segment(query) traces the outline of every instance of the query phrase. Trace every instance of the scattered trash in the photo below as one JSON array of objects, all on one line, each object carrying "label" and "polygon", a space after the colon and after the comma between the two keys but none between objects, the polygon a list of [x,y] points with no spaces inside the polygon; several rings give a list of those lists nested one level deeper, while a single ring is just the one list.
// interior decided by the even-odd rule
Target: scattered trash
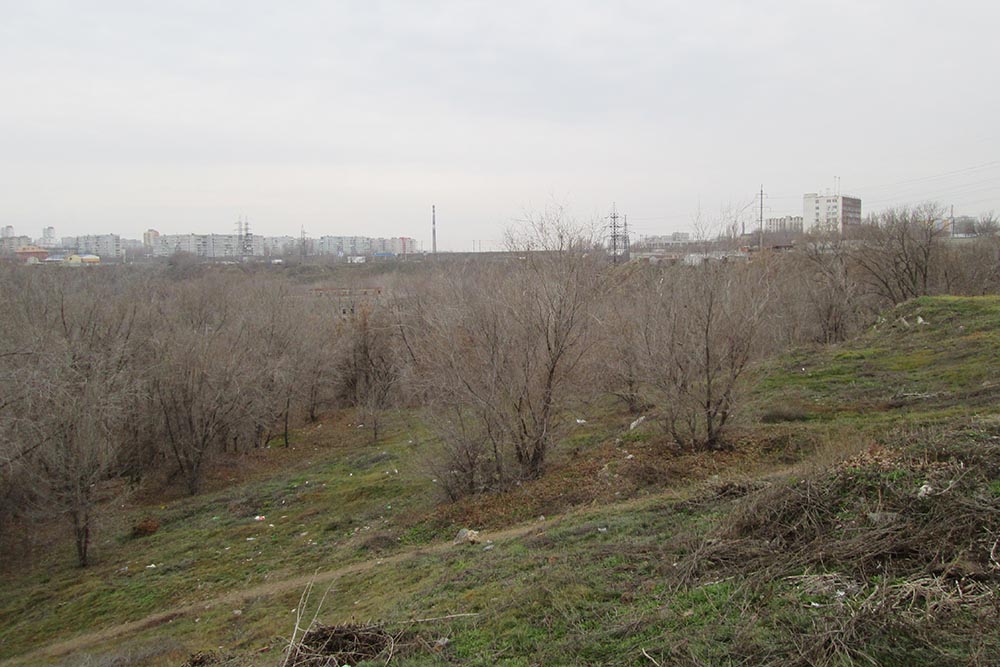
[{"label": "scattered trash", "polygon": [[635,429],[645,421],[646,417],[644,415],[631,422],[629,429],[630,431]]},{"label": "scattered trash", "polygon": [[625,458],[627,460],[631,460],[635,458],[636,457],[632,454],[628,454]]},{"label": "scattered trash", "polygon": [[581,425],[585,424],[588,422],[584,419],[577,418],[575,421],[576,421],[576,424]]},{"label": "scattered trash", "polygon": [[930,496],[933,492],[933,488],[929,483],[924,483],[918,491],[917,496],[919,498],[924,498]]},{"label": "scattered trash", "polygon": [[259,522],[262,521],[263,521],[267,518],[263,515],[256,515],[254,518],[254,520]]},{"label": "scattered trash", "polygon": [[241,609],[237,609],[232,612],[234,616],[240,616],[242,615],[242,611]]},{"label": "scattered trash", "polygon": [[597,530],[598,533],[607,533],[608,529],[607,527],[598,527]]},{"label": "scattered trash", "polygon": [[150,564],[146,566],[146,569],[155,569],[157,566],[154,564]]}]

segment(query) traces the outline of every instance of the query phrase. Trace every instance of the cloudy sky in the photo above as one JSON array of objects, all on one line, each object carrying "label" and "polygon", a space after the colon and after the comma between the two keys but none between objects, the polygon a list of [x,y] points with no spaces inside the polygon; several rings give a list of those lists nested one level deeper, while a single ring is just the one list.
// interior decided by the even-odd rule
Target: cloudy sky
[{"label": "cloudy sky", "polygon": [[112,231],[136,239],[150,226],[164,233],[231,232],[238,216],[247,216],[257,234],[412,236],[429,244],[431,203],[437,205],[440,246],[461,251],[499,238],[511,221],[558,203],[583,220],[599,219],[615,201],[641,235],[690,230],[697,214],[710,222],[723,209],[742,209],[764,184],[766,215],[801,214],[801,194],[834,187],[863,197],[865,210],[932,198],[971,215],[1000,205],[1000,4],[989,0],[792,2],[630,0],[440,1],[102,1],[0,0],[0,223],[32,237],[51,224],[59,236]]}]

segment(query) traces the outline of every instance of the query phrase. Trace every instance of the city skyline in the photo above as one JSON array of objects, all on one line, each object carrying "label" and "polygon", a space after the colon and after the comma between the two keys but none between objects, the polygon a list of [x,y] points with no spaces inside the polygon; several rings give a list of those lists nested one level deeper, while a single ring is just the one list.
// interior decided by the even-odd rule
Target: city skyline
[{"label": "city skyline", "polygon": [[67,2],[9,3],[0,8],[0,84],[8,93],[0,117],[0,222],[33,237],[49,225],[65,236],[107,232],[135,239],[148,227],[166,233],[231,233],[238,217],[249,217],[255,234],[362,235],[385,238],[409,233],[430,248],[430,207],[436,204],[439,249],[468,250],[475,241],[499,241],[508,224],[558,203],[581,222],[599,221],[617,201],[636,235],[691,230],[697,217],[709,222],[747,205],[764,184],[766,218],[799,213],[802,194],[830,189],[862,198],[866,211],[935,199],[969,216],[1000,207],[1000,134],[992,121],[1000,107],[1000,93],[987,80],[999,49],[990,32],[1000,13],[993,3],[966,0],[943,6],[923,2],[767,3],[750,7],[738,2],[691,3],[427,3],[378,2],[355,6],[308,2],[285,8],[261,2],[148,6],[106,1],[83,6]]}]

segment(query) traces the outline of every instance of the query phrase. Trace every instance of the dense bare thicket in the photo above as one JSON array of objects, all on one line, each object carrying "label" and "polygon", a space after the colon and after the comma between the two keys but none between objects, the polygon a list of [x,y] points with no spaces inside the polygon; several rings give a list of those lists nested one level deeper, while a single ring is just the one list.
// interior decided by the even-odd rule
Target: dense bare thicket
[{"label": "dense bare thicket", "polygon": [[30,516],[59,516],[73,529],[80,563],[86,563],[95,514],[106,495],[151,478],[198,492],[214,459],[241,454],[280,438],[287,446],[291,428],[335,406],[352,407],[378,440],[386,411],[401,405],[423,409],[427,427],[438,437],[428,449],[435,474],[451,498],[502,488],[541,475],[580,407],[597,397],[615,395],[629,411],[659,418],[674,441],[686,448],[719,448],[738,410],[746,371],[756,359],[794,344],[840,342],[870,324],[884,307],[921,294],[986,294],[1000,290],[1000,244],[992,217],[983,218],[979,236],[952,240],[942,230],[939,207],[925,206],[878,213],[857,235],[808,237],[792,251],[753,257],[749,262],[611,266],[589,237],[554,212],[530,221],[510,236],[510,253],[504,258],[432,262],[379,276],[382,296],[347,309],[303,285],[297,273],[175,264],[162,271],[114,267],[77,271],[38,267],[0,268],[0,533]]},{"label": "dense bare thicket", "polygon": [[170,469],[192,494],[200,488],[206,463],[215,455],[261,446],[269,433],[287,432],[291,411],[306,412],[332,400],[328,372],[315,370],[310,363],[329,360],[333,341],[304,335],[307,328],[320,336],[334,334],[331,315],[317,315],[281,281],[236,275],[217,275],[171,280],[124,268],[94,271],[7,270],[2,283],[3,333],[0,367],[5,388],[0,404],[0,483],[5,517],[63,516],[72,525],[80,565],[87,564],[97,502],[127,481],[137,482],[149,473]]}]

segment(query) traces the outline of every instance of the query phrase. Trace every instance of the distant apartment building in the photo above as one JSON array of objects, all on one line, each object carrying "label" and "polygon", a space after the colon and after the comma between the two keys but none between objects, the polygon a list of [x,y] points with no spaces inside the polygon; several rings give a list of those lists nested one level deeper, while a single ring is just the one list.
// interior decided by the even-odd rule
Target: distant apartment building
[{"label": "distant apartment building", "polygon": [[8,225],[0,229],[0,238],[10,238],[14,237],[15,233],[14,226]]},{"label": "distant apartment building", "polygon": [[324,255],[351,256],[386,255],[402,256],[419,252],[419,245],[415,239],[408,237],[376,238],[357,236],[324,236],[319,239],[317,246],[317,252]]},{"label": "distant apartment building", "polygon": [[777,233],[800,234],[803,232],[803,216],[797,216],[787,215],[782,217],[767,218],[764,222],[764,231],[767,233],[777,234]]},{"label": "distant apartment building", "polygon": [[804,232],[820,231],[825,230],[843,232],[847,227],[860,225],[862,221],[861,202],[860,198],[837,195],[822,195],[815,193],[804,194],[802,225]]},{"label": "distant apartment building", "polygon": [[[239,258],[246,255],[244,247],[247,239],[241,235],[233,234],[182,234],[178,235],[157,235],[155,239],[151,239],[153,256],[168,256],[178,253],[186,253],[209,259]],[[263,256],[263,238],[254,236],[250,238],[250,254],[254,256]]]},{"label": "distant apartment building", "polygon": [[146,230],[143,234],[142,242],[144,247],[151,252],[157,244],[160,234],[157,230],[151,228]]},{"label": "distant apartment building", "polygon": [[262,249],[265,256],[284,256],[301,254],[302,250],[302,239],[290,236],[271,236],[269,237],[263,237]]},{"label": "distant apartment building", "polygon": [[39,246],[43,248],[51,248],[58,247],[59,243],[55,233],[55,228],[51,226],[43,227],[42,235],[37,244]]},{"label": "distant apartment building", "polygon": [[30,237],[24,236],[17,236],[12,235],[0,237],[0,254],[9,255],[13,255],[17,250],[31,245],[31,241]]},{"label": "distant apartment building", "polygon": [[105,260],[111,260],[124,257],[125,253],[125,247],[119,235],[115,234],[101,234],[97,235],[88,235],[72,237],[63,237],[61,244],[63,248],[70,249],[81,255],[95,255]]},{"label": "distant apartment building", "polygon": [[187,253],[207,259],[237,258],[246,256],[261,257],[299,256],[304,250],[306,255],[331,255],[342,257],[381,255],[403,256],[409,254],[419,252],[419,244],[413,239],[408,237],[388,238],[374,238],[359,236],[324,236],[319,239],[284,236],[271,236],[227,234],[192,234],[164,235],[149,229],[143,236],[143,242],[148,252],[160,258],[178,253]]}]

